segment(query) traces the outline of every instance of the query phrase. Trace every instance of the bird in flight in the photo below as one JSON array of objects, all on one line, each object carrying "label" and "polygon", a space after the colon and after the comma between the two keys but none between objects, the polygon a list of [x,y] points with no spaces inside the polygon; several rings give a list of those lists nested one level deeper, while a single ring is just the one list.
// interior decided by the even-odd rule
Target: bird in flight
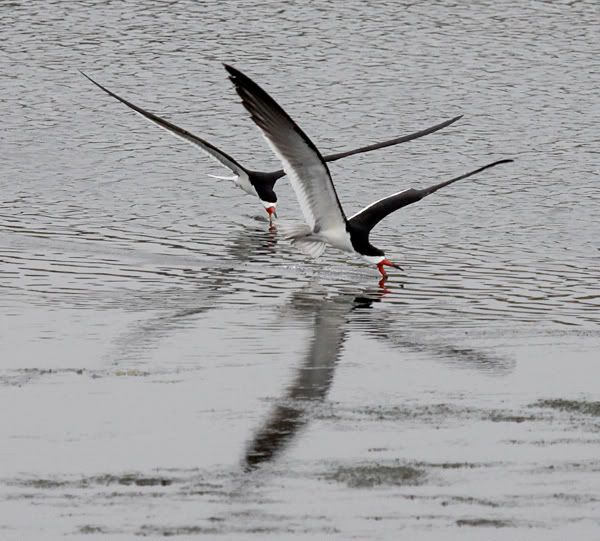
[{"label": "bird in flight", "polygon": [[[276,181],[286,174],[283,170],[268,172],[249,170],[229,155],[205,140],[174,124],[136,105],[106,88],[86,74],[81,72],[88,80],[108,94],[150,121],[174,135],[199,148],[231,171],[233,175],[229,177],[209,175],[214,178],[232,181],[245,192],[258,197],[266,211],[271,225],[273,217],[276,217],[277,197],[274,188]],[[425,129],[403,136],[342,152],[332,154],[322,157],[327,162],[332,162],[353,155],[387,147],[413,140],[435,132],[452,124],[462,118],[461,115]]]},{"label": "bird in flight", "polygon": [[510,159],[499,160],[459,176],[424,189],[410,189],[399,192],[372,203],[348,219],[342,207],[325,160],[315,145],[291,118],[260,86],[234,67],[224,64],[225,68],[244,106],[263,134],[268,144],[280,160],[298,199],[306,224],[281,228],[282,234],[304,253],[316,258],[322,254],[327,244],[343,251],[358,254],[377,267],[384,281],[387,277],[386,266],[402,269],[386,257],[384,251],[372,245],[369,241],[370,232],[381,220],[394,211],[416,202],[442,188],[460,180],[501,164],[514,161]]}]

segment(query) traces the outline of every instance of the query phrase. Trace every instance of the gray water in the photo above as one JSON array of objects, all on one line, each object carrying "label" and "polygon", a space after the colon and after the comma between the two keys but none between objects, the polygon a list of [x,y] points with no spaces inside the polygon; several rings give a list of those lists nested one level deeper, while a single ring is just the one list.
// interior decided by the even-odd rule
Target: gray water
[{"label": "gray water", "polygon": [[[476,7],[445,1],[435,5],[389,2],[288,3],[160,2],[137,8],[126,2],[4,2],[0,5],[1,51],[0,259],[0,539],[199,537],[231,539],[531,539],[600,538],[600,230],[598,45],[599,3],[589,2],[478,2]],[[464,119],[441,132],[401,146],[335,162],[330,169],[348,215],[375,199],[411,186],[426,186],[503,157],[516,160],[457,184],[387,218],[375,231],[372,241],[403,267],[380,289],[375,269],[330,249],[318,261],[308,261],[270,230],[259,202],[207,174],[228,174],[200,152],[166,134],[94,87],[77,72],[81,69],[118,93],[215,143],[250,168],[269,170],[280,166],[238,101],[222,67],[223,60],[247,72],[277,98],[325,153],[411,132],[463,113]],[[278,185],[280,219],[300,219],[299,207],[285,178]]]}]

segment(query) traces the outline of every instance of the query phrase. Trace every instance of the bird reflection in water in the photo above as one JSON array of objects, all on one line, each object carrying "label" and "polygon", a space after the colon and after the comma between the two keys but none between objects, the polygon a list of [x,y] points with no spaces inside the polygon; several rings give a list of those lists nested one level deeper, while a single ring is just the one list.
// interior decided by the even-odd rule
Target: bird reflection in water
[{"label": "bird reflection in water", "polygon": [[440,332],[434,329],[430,330],[418,329],[418,325],[412,316],[405,316],[404,321],[397,311],[392,319],[383,311],[365,317],[361,315],[353,319],[353,324],[371,338],[384,343],[389,348],[423,355],[425,359],[440,362],[451,367],[466,370],[472,370],[492,376],[506,376],[514,370],[516,363],[515,359],[501,354],[489,348],[472,347],[464,343],[457,343],[457,337],[450,341],[446,338],[440,337]]},{"label": "bird reflection in water", "polygon": [[244,470],[250,471],[274,459],[317,412],[318,404],[324,400],[332,384],[335,372],[350,325],[373,339],[385,342],[386,346],[401,350],[426,353],[427,357],[457,366],[472,369],[496,376],[504,376],[514,370],[515,361],[498,354],[471,347],[460,346],[427,336],[419,336],[408,330],[394,328],[386,310],[373,310],[373,303],[379,302],[385,295],[395,293],[382,287],[377,290],[367,290],[358,295],[341,294],[330,299],[300,294],[292,299],[289,308],[299,312],[313,311],[313,334],[309,348],[293,381],[271,412],[262,427],[257,431],[247,447],[243,461]]},{"label": "bird reflection in water", "polygon": [[194,288],[175,286],[165,291],[161,289],[154,295],[147,294],[143,301],[145,308],[154,309],[158,305],[165,309],[171,309],[171,312],[136,323],[115,340],[115,349],[109,353],[112,362],[116,363],[138,359],[152,349],[160,339],[164,338],[187,326],[192,317],[202,315],[220,306],[220,302],[226,294],[235,292],[231,287],[231,273],[242,264],[249,264],[267,261],[275,254],[277,243],[277,235],[275,230],[266,231],[261,228],[249,228],[245,226],[240,228],[232,243],[228,245],[222,258],[226,262],[231,261],[224,272],[224,266],[209,266],[196,269],[187,269],[187,281],[195,284]]},{"label": "bird reflection in water", "polygon": [[[380,290],[372,293],[364,292],[359,296],[342,294],[330,299],[323,300],[311,299],[311,305],[314,312],[313,321],[314,331],[310,346],[296,375],[284,396],[274,408],[262,428],[257,432],[247,448],[244,459],[245,470],[251,470],[263,463],[273,459],[309,420],[311,409],[318,403],[324,400],[331,386],[336,368],[346,337],[346,329],[351,313],[356,310],[368,310],[374,302],[378,302],[385,293]],[[297,308],[302,309],[302,304],[307,299],[297,296],[292,302],[298,304]]]}]

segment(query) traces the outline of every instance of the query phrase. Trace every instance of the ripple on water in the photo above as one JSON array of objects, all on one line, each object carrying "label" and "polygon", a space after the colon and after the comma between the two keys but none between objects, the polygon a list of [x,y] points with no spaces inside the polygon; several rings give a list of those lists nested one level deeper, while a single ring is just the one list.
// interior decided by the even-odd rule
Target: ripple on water
[{"label": "ripple on water", "polygon": [[[541,2],[414,3],[345,1],[301,3],[225,2],[114,3],[111,2],[12,2],[0,9],[3,34],[2,151],[0,155],[0,384],[4,415],[0,489],[3,531],[29,539],[98,533],[115,537],[192,535],[326,539],[424,537],[451,539],[480,532],[546,540],[550,529],[562,538],[593,538],[598,529],[598,400],[594,388],[600,316],[600,233],[598,171],[597,1]],[[220,62],[233,62],[267,86],[325,153],[400,135],[463,113],[460,123],[422,140],[331,164],[331,173],[348,216],[373,200],[412,186],[426,186],[503,157],[516,161],[452,186],[389,217],[374,230],[371,240],[404,268],[379,289],[377,271],[330,249],[316,262],[304,259],[267,227],[262,208],[229,184],[205,176],[224,172],[205,156],[147,123],[80,77],[79,67],[125,97],[206,138],[252,169],[277,169],[279,165],[238,102]],[[282,219],[301,216],[288,181],[277,186]]]},{"label": "ripple on water", "polygon": [[[202,287],[222,291],[241,292],[245,295],[230,298],[243,302],[279,297],[291,289],[298,272],[330,282],[334,288],[346,288],[349,282],[371,282],[376,280],[374,271],[364,266],[348,267],[345,256],[333,252],[320,262],[306,262],[273,232],[259,226],[242,226],[232,235],[213,229],[194,228],[193,233],[171,229],[150,234],[151,229],[142,232],[134,221],[96,230],[67,227],[28,227],[4,221],[1,232],[8,243],[1,251],[4,292],[54,293],[58,299],[80,298],[82,291],[89,290],[89,300],[99,301],[93,294],[113,288],[143,291]],[[460,326],[484,325],[498,319],[520,322],[551,321],[568,325],[598,322],[600,298],[589,286],[599,278],[597,269],[559,262],[554,259],[532,261],[509,259],[475,243],[467,246],[444,245],[405,249],[402,258],[407,272],[394,274],[385,286],[390,292],[384,300],[389,305],[402,304],[403,314],[422,325],[437,324],[438,318],[444,318],[447,323]]]}]

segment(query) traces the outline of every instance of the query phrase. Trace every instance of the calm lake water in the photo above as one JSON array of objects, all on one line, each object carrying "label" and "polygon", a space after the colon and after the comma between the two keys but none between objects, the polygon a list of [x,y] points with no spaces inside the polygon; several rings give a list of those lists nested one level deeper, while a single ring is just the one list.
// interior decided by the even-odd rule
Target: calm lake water
[{"label": "calm lake water", "polygon": [[[155,2],[140,8],[124,2],[4,2],[0,6],[2,32],[0,198],[0,539],[80,538],[87,534],[116,539],[169,536],[238,539],[555,539],[600,537],[600,240],[598,2],[479,2],[476,7],[448,1],[434,4],[351,2]],[[251,75],[278,99],[325,153],[408,133],[463,113],[459,123],[418,141],[336,162],[330,169],[348,215],[387,193],[436,183],[499,158],[516,160],[461,182],[389,217],[374,231],[373,242],[404,267],[379,289],[376,269],[329,248],[319,261],[308,261],[270,230],[259,202],[209,174],[228,174],[200,152],[146,122],[82,78],[79,68],[111,89],[220,146],[249,168],[269,170],[281,167],[240,104],[220,62],[229,62]],[[299,208],[286,178],[278,183],[280,219],[300,219]]]}]

